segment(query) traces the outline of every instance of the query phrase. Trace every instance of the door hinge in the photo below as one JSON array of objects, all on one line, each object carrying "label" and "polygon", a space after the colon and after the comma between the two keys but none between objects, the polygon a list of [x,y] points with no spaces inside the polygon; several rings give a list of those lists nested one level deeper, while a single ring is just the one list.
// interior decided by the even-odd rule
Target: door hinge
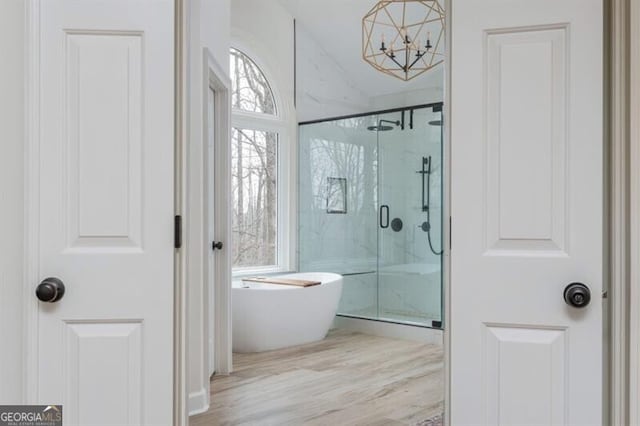
[{"label": "door hinge", "polygon": [[174,248],[179,249],[182,247],[182,219],[181,215],[176,215],[174,218]]}]

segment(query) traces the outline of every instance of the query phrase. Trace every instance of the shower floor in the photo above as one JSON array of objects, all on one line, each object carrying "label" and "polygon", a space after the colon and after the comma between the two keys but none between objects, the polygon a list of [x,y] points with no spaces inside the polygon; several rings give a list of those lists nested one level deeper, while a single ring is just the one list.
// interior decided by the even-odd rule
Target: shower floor
[{"label": "shower floor", "polygon": [[443,411],[444,386],[443,381],[443,351],[441,346],[374,336],[343,330],[332,330],[326,339],[320,342],[279,350],[253,354],[234,354],[234,373],[228,376],[214,376],[211,382],[211,407],[208,412],[191,418],[190,426],[217,425],[391,425],[440,424],[440,416]]}]

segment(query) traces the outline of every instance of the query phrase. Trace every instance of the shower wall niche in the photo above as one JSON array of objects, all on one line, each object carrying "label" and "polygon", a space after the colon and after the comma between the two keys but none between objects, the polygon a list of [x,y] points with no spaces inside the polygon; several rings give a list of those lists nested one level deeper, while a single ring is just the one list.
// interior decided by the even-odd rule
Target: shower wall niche
[{"label": "shower wall niche", "polygon": [[341,273],[344,277],[343,294],[339,309],[339,315],[433,327],[442,326],[442,104],[432,104],[398,110],[299,124],[299,210],[298,249],[299,271],[323,271]]}]

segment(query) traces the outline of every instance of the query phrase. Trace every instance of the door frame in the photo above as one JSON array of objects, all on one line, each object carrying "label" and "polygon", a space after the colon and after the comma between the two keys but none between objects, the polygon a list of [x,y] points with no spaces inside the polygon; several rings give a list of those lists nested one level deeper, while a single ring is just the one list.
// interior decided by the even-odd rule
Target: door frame
[{"label": "door frame", "polygon": [[605,79],[604,113],[605,202],[603,207],[605,215],[605,237],[604,290],[606,295],[604,307],[605,320],[604,335],[605,351],[604,355],[605,365],[603,370],[604,378],[604,422],[610,424],[629,424],[631,403],[629,399],[629,361],[633,356],[628,345],[629,335],[629,313],[632,304],[628,303],[629,299],[629,241],[629,196],[629,173],[633,170],[625,159],[629,158],[628,129],[628,60],[628,17],[629,4],[627,0],[605,1],[604,71]]},{"label": "door frame", "polygon": [[[629,405],[627,423],[634,425],[640,424],[640,272],[640,224],[638,220],[640,215],[640,44],[640,6],[637,1],[623,0],[629,9],[619,11],[620,16],[629,16],[629,30],[625,33],[627,42],[625,51],[628,55],[628,67],[629,71],[624,82],[630,87],[624,88],[617,101],[629,106],[629,114],[625,116],[629,123],[629,146],[630,198],[629,227],[630,231],[629,282],[628,294],[623,295],[630,301],[628,338],[629,344],[629,360],[628,371],[622,371],[622,378],[629,377],[629,383],[628,394],[625,399]],[[627,65],[622,63],[623,68]]]},{"label": "door frame", "polygon": [[640,18],[640,7],[635,0],[605,0],[605,174],[605,186],[608,196],[605,200],[605,218],[609,218],[606,233],[608,270],[604,272],[608,301],[608,315],[605,320],[605,359],[607,363],[603,372],[609,380],[605,382],[605,424],[640,424],[640,327],[640,224],[637,219],[640,215],[640,77]]},{"label": "door frame", "polygon": [[[174,0],[174,91],[175,95],[174,104],[174,137],[175,141],[174,160],[174,214],[186,219],[188,212],[187,208],[188,182],[187,173],[189,124],[189,25],[189,0]],[[179,426],[188,425],[189,421],[188,407],[189,397],[187,384],[188,376],[186,364],[188,360],[187,351],[188,344],[187,313],[188,294],[187,277],[187,257],[185,241],[182,241],[182,247],[175,249],[174,262],[174,346],[173,387],[174,391],[173,410],[173,424]],[[184,236],[184,224],[181,225],[180,233]]]},{"label": "door frame", "polygon": [[[214,369],[217,374],[228,374],[232,372],[231,273],[231,216],[228,209],[221,208],[209,213],[209,199],[213,196],[214,206],[230,206],[231,168],[230,144],[231,126],[231,81],[209,50],[205,48],[203,54],[203,130],[204,174],[204,204],[205,232],[208,236],[210,216],[212,215],[216,241],[222,241],[225,245],[224,249],[215,252],[216,259],[213,277],[209,276],[212,261],[209,255],[211,248],[211,241],[207,242],[205,249],[204,284],[206,323],[204,328],[207,347],[210,339],[214,339]],[[209,90],[214,90],[214,134],[209,135],[209,123],[208,100]],[[214,137],[214,164],[209,163],[208,141],[210,136]],[[209,330],[209,316],[213,308],[214,330]],[[209,179],[213,171],[214,186],[210,188]],[[210,292],[213,292],[213,306],[210,305]]]}]

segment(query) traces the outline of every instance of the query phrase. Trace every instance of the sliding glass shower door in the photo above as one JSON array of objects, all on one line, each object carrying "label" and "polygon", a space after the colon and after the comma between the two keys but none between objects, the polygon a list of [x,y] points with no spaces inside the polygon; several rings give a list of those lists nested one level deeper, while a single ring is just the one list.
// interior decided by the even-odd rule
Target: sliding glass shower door
[{"label": "sliding glass shower door", "polygon": [[442,309],[441,302],[442,157],[441,104],[429,106],[301,124],[299,143],[299,209],[298,258],[300,271],[324,271],[341,273],[345,278],[339,311],[341,315],[426,326],[441,326]]}]

